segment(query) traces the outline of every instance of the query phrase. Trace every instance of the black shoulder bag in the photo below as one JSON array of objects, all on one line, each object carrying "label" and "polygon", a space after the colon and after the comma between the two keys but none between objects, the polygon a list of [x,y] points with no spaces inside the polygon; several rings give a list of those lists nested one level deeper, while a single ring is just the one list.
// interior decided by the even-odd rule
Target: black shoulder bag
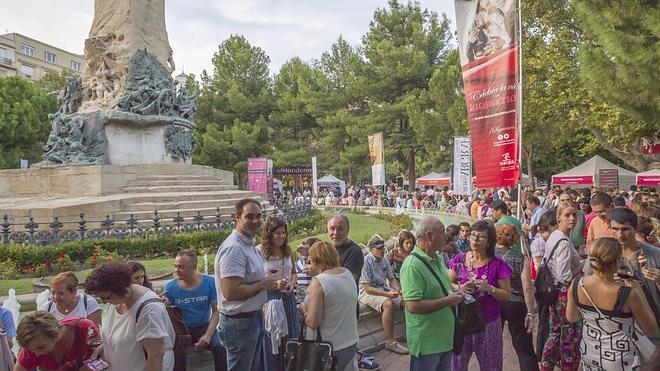
[{"label": "black shoulder bag", "polygon": [[305,325],[303,316],[298,339],[289,340],[286,344],[285,359],[286,371],[336,371],[334,358],[332,356],[332,347],[331,343],[322,341],[320,327],[317,331],[316,340],[308,340],[303,336],[303,332]]},{"label": "black shoulder bag", "polygon": [[567,239],[563,238],[556,243],[552,249],[548,259],[543,261],[537,272],[537,275],[535,280],[536,296],[537,302],[542,306],[550,306],[556,303],[558,296],[558,289],[551,271],[548,265],[549,262],[552,258],[557,248],[562,241],[568,241]]},{"label": "black shoulder bag", "polygon": [[[465,336],[485,331],[485,321],[478,301],[474,301],[469,303],[462,301],[457,308],[452,308],[455,318],[455,325],[453,343],[453,353],[460,354],[463,344]],[[414,252],[411,254],[421,261],[427,268],[438,282],[445,297],[449,295],[448,291],[445,287],[440,278],[428,263],[428,262]]]}]

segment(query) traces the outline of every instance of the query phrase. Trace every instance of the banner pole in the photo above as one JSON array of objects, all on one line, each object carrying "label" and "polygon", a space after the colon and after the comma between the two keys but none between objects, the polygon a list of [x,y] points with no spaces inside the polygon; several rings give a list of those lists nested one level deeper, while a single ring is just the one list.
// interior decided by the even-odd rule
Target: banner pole
[{"label": "banner pole", "polygon": [[518,99],[516,100],[517,104],[517,110],[516,108],[518,123],[518,140],[519,154],[518,158],[519,166],[518,198],[517,217],[521,221],[522,207],[522,191],[523,175],[522,166],[523,152],[522,148],[523,140],[523,103],[522,105],[523,97],[522,91],[523,73],[523,43],[522,20],[522,13],[521,0],[517,0],[518,8],[518,64],[518,84],[517,89]]}]

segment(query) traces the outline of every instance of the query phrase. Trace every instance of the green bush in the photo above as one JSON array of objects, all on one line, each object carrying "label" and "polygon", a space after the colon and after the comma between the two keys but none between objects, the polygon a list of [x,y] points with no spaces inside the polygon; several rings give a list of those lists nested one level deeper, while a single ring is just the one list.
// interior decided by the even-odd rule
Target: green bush
[{"label": "green bush", "polygon": [[[36,274],[30,269],[34,267],[40,270],[47,270],[51,273],[60,266],[43,265],[49,262],[56,262],[64,256],[72,262],[66,262],[66,268],[70,269],[84,265],[91,266],[97,265],[95,260],[102,260],[123,258],[130,259],[139,259],[175,256],[178,251],[185,249],[190,249],[197,252],[207,252],[214,255],[220,245],[232,231],[228,229],[166,235],[149,235],[145,237],[140,237],[120,239],[105,239],[73,241],[55,245],[40,246],[24,244],[10,244],[0,246],[0,262],[10,262],[14,264],[16,270],[25,274]],[[289,224],[289,233],[292,239],[320,233],[326,229],[325,220],[320,212],[316,210],[312,210],[309,216],[294,221]],[[0,270],[0,276],[10,277],[4,266]],[[29,271],[25,271],[24,267],[30,267]],[[91,258],[96,255],[96,259]]]},{"label": "green bush", "polygon": [[396,226],[397,228],[412,231],[414,225],[412,219],[406,214],[393,215],[384,213],[373,214],[374,217],[388,222]]}]

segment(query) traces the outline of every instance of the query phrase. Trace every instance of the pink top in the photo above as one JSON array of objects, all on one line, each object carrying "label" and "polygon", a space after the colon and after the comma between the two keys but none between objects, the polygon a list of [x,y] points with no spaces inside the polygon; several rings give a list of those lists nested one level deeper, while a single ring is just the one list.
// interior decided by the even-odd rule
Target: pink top
[{"label": "pink top", "polygon": [[[465,262],[466,253],[461,253],[453,258],[448,267],[453,270],[459,279],[460,284],[468,283],[471,272],[475,279],[485,279],[487,283],[497,288],[497,280],[509,278],[512,274],[512,269],[504,260],[494,255],[487,264],[481,267],[471,269],[469,261]],[[479,303],[486,322],[500,319],[501,314],[499,302],[492,296],[488,293],[481,292],[477,290],[473,294]]]}]

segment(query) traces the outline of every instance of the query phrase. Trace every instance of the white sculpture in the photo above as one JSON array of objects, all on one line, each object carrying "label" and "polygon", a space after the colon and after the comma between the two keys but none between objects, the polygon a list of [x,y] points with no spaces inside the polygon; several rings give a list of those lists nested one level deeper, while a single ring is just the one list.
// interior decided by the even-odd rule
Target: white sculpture
[{"label": "white sculpture", "polygon": [[50,300],[50,293],[49,289],[45,289],[45,290],[38,294],[38,295],[35,300],[37,308],[40,308],[42,305]]},{"label": "white sculpture", "polygon": [[4,302],[2,306],[11,312],[13,317],[14,322],[16,326],[18,325],[19,313],[21,305],[18,301],[16,296],[15,289],[9,289],[8,294],[8,298]]}]

